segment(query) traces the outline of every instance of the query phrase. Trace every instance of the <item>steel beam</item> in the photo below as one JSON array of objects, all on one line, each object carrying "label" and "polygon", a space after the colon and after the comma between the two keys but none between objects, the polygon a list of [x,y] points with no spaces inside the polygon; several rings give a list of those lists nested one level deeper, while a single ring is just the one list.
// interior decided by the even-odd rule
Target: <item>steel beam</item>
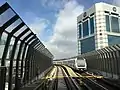
[{"label": "steel beam", "polygon": [[5,29],[9,26],[19,18],[16,14],[14,17],[13,17],[5,23],[1,26],[3,27],[0,27],[0,41],[1,39],[2,33],[3,33]]},{"label": "steel beam", "polygon": [[8,3],[3,4],[0,8],[0,15],[8,9],[9,7]]},{"label": "steel beam", "polygon": [[2,27],[4,28],[2,29],[5,29],[17,20],[20,18],[18,17],[20,16],[16,15],[14,16],[5,23],[4,23]]}]

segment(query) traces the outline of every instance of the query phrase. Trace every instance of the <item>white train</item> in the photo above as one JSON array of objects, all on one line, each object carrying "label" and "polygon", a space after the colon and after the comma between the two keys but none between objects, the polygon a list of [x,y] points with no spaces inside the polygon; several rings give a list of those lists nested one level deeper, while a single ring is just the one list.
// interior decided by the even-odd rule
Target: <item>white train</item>
[{"label": "white train", "polygon": [[69,66],[75,69],[80,70],[87,70],[87,64],[85,59],[83,58],[78,57],[78,58],[71,59],[63,61],[62,60],[62,64],[68,65]]}]

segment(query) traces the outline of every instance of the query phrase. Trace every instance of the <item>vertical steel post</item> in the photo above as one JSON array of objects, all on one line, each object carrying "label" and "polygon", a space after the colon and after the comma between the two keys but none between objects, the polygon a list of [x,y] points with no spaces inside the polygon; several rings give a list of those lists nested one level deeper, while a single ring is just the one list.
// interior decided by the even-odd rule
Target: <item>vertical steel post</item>
[{"label": "vertical steel post", "polygon": [[35,49],[34,55],[33,66],[33,79],[35,76],[35,70],[36,60],[35,59],[37,51]]},{"label": "vertical steel post", "polygon": [[114,47],[116,50],[116,69],[118,77],[119,75],[119,61],[118,63],[120,55],[120,50],[119,45],[115,45]]},{"label": "vertical steel post", "polygon": [[18,90],[19,89],[18,85],[19,87],[18,83],[21,81],[18,82],[18,78],[19,80],[18,76],[19,66],[20,57],[22,49],[23,43],[21,42],[18,53],[16,61],[16,69],[15,82],[15,90]]},{"label": "vertical steel post", "polygon": [[31,47],[29,55],[27,61],[28,59],[27,64],[27,71],[26,75],[28,82],[30,82],[30,78],[31,66],[31,62],[32,52],[33,48]]},{"label": "vertical steel post", "polygon": [[0,40],[1,42],[1,38],[4,30],[1,26],[0,28]]},{"label": "vertical steel post", "polygon": [[109,60],[108,58],[109,64],[107,61],[106,64],[109,65],[109,69],[112,76],[113,78],[113,70],[112,66],[113,68],[112,61],[112,57],[113,57],[110,49],[108,48],[107,48],[109,56]]},{"label": "vertical steel post", "polygon": [[34,49],[33,55],[32,66],[32,78],[34,78],[34,68],[35,56],[35,51]]},{"label": "vertical steel post", "polygon": [[30,71],[30,81],[32,81],[33,77],[32,79],[33,70],[32,72],[33,66],[33,59],[34,49],[33,47],[32,52],[30,62],[30,69],[29,67]]},{"label": "vertical steel post", "polygon": [[11,54],[10,61],[9,74],[8,81],[9,79],[8,84],[8,90],[12,90],[12,77],[13,65],[13,61],[16,49],[17,45],[18,39],[15,38],[15,42],[13,46],[12,53]]},{"label": "vertical steel post", "polygon": [[25,44],[23,51],[21,63],[21,72],[20,76],[22,79],[23,75],[23,68],[25,67],[23,67],[25,55],[26,50],[27,46],[27,44]]},{"label": "vertical steel post", "polygon": [[24,84],[24,85],[28,82],[27,79],[26,75],[28,71],[27,70],[28,57],[30,52],[30,45],[28,48],[26,57],[25,61],[25,65],[24,69],[25,67],[24,76],[24,82],[23,80]]},{"label": "vertical steel post", "polygon": [[118,49],[118,54],[117,63],[117,67],[119,79],[120,79],[120,66],[119,68],[120,60],[120,45],[116,45]]},{"label": "vertical steel post", "polygon": [[[4,90],[5,89],[5,85],[6,75],[6,67],[5,66],[1,66],[0,71],[1,72],[0,77],[0,90]],[[4,75],[4,76],[3,77],[3,75]],[[2,77],[4,78],[1,78]]]}]

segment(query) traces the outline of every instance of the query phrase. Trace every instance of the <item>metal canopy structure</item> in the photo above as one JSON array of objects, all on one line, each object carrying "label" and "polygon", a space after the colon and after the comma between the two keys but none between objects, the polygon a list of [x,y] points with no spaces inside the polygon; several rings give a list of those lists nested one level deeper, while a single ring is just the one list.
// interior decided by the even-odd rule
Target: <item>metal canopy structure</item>
[{"label": "metal canopy structure", "polygon": [[[5,41],[4,47],[3,51],[0,51],[3,53],[1,57],[0,76],[1,77],[0,82],[0,90],[5,90],[6,78],[7,77],[8,86],[8,90],[13,90],[11,89],[15,88],[15,90],[18,90],[20,81],[21,82],[25,84],[22,85],[24,85],[30,82],[36,75],[36,68],[42,68],[43,66],[40,64],[44,64],[47,62],[49,63],[43,67],[45,68],[43,69],[46,69],[51,66],[52,62],[53,57],[54,58],[50,51],[46,48],[45,47],[43,44],[27,25],[26,25],[16,12],[12,9],[8,3],[6,3],[0,7],[0,41]],[[6,67],[6,60],[9,53],[10,51],[9,60],[9,65],[10,66]],[[14,67],[13,63],[15,62],[16,63],[15,68],[15,73],[13,76]],[[12,41],[12,48],[9,52],[9,48],[11,44]],[[5,40],[4,39],[4,34],[8,35],[7,36]],[[40,73],[44,71],[44,70],[40,70]],[[9,74],[7,75],[6,76],[6,71]],[[15,87],[13,87],[13,84],[15,84]],[[15,59],[15,55],[17,56]],[[41,62],[42,60],[42,63],[38,63]],[[14,40],[14,41],[11,40],[15,39]],[[14,83],[13,81],[14,78]],[[19,48],[18,46],[19,44]]]}]

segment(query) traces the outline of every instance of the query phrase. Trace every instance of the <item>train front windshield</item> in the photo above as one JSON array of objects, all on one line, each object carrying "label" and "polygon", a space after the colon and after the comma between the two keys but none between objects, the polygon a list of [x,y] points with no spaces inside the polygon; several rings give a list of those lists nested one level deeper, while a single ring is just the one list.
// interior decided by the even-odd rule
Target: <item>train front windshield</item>
[{"label": "train front windshield", "polygon": [[85,67],[85,61],[83,60],[77,60],[77,66],[80,67]]},{"label": "train front windshield", "polygon": [[84,58],[77,58],[77,66],[82,68],[83,66],[84,68],[86,63]]}]

